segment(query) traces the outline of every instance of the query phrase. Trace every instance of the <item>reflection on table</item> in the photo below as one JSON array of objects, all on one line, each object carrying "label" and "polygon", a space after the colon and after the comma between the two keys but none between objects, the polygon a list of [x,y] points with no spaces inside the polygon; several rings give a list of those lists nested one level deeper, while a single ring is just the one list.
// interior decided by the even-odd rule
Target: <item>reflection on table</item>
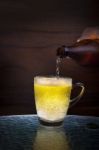
[{"label": "reflection on table", "polygon": [[33,144],[33,150],[70,150],[70,147],[68,138],[65,133],[62,127],[57,128],[53,127],[47,127],[39,126],[39,128],[38,128],[34,143]]},{"label": "reflection on table", "polygon": [[99,117],[84,116],[68,115],[66,117],[63,126],[59,127],[45,127],[40,125],[38,119],[36,115],[17,115],[15,116],[4,116],[0,117],[0,150],[99,150]]}]

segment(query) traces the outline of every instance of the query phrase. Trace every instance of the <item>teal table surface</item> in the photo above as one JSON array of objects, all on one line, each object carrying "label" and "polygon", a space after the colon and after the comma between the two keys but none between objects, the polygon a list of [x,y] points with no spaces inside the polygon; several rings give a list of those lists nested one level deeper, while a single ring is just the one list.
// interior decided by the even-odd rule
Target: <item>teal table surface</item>
[{"label": "teal table surface", "polygon": [[0,119],[0,150],[99,150],[99,117],[86,116],[68,115],[66,116],[62,127],[45,127],[40,125],[38,119],[37,115],[14,115],[12,116],[1,116]]}]

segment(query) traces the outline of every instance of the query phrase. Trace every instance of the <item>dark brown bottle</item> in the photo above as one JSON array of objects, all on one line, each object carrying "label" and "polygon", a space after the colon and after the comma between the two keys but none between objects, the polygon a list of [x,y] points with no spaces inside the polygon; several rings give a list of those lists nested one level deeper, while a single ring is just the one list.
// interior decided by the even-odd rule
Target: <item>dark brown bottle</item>
[{"label": "dark brown bottle", "polygon": [[85,39],[83,40],[82,40],[70,46],[63,46],[57,49],[57,55],[58,57],[63,58],[69,57],[73,59],[78,63],[82,65],[89,66],[99,66],[99,39]]}]

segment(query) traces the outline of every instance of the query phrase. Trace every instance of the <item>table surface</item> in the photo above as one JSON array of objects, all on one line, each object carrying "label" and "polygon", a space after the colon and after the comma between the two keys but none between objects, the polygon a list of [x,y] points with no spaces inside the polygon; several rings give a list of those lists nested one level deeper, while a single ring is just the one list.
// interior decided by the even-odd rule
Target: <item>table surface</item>
[{"label": "table surface", "polygon": [[99,117],[86,116],[68,115],[65,118],[63,126],[59,127],[45,127],[40,125],[38,119],[36,115],[15,115],[13,116],[1,116],[0,119],[0,150],[99,150]]}]

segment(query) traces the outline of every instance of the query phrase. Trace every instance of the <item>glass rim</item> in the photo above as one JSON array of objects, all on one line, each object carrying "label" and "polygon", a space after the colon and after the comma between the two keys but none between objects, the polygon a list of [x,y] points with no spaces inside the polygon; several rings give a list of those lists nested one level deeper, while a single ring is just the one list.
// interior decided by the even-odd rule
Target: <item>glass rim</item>
[{"label": "glass rim", "polygon": [[46,78],[51,79],[49,78],[53,79],[51,78],[60,79],[72,79],[72,77],[59,76],[49,75],[36,75],[38,76],[34,76],[34,79],[42,78]]}]

